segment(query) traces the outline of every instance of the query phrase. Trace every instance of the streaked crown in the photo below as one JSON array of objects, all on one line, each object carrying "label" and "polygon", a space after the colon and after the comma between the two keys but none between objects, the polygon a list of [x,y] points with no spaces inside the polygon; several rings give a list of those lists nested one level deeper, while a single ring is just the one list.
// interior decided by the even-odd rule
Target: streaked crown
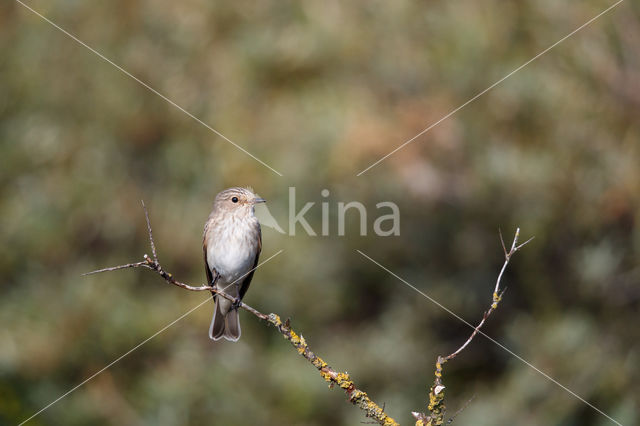
[{"label": "streaked crown", "polygon": [[256,195],[251,188],[234,187],[223,190],[217,195],[214,202],[214,211],[218,210],[229,211],[236,211],[245,210],[252,213],[253,211],[253,206],[257,203],[265,202],[266,201]]}]

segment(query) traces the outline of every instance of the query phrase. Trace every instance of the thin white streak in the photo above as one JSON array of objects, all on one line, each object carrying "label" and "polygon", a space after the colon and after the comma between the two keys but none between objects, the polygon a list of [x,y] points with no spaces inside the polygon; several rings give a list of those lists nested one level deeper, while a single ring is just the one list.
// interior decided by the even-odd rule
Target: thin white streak
[{"label": "thin white streak", "polygon": [[[535,366],[482,331],[478,329],[478,333],[482,335],[495,344],[540,374],[563,389],[570,394],[602,415],[617,425],[621,426],[623,425],[570,389]],[[439,307],[471,328],[475,330],[475,326],[470,323],[434,299],[411,284],[361,251],[359,250],[355,250],[360,254],[367,259],[421,295],[426,298]]]},{"label": "thin white streak", "polygon": [[[79,388],[130,354],[179,321],[206,303],[212,300],[211,297],[207,297],[207,299],[197,305],[173,321],[168,324],[157,332],[140,343],[98,371],[56,399],[41,409],[25,420],[21,422],[18,426],[21,426],[37,416]],[[257,267],[253,269],[257,269],[284,251],[285,250],[281,250],[276,253],[256,266]]]},{"label": "thin white streak", "polygon": [[194,307],[184,314],[161,329],[157,332],[140,343],[101,369],[74,387],[47,405],[19,424],[19,426],[23,425],[44,411],[88,382],[109,368],[146,343],[167,329],[180,320],[211,300],[209,296],[208,298]]},{"label": "thin white streak", "polygon": [[84,42],[49,19],[27,5],[20,0],[15,1],[44,20],[57,29],[75,41],[89,50],[108,63],[149,90],[205,127],[234,146],[238,149],[278,175],[283,177],[283,174],[267,164],[227,137],[170,99],[117,64]]},{"label": "thin white streak", "polygon": [[429,126],[416,135],[399,146],[357,174],[356,176],[360,176],[412,142],[453,115],[457,112],[483,95],[540,57],[596,20],[624,1],[620,0],[606,9],[596,16],[591,19],[544,50],[485,89]]}]

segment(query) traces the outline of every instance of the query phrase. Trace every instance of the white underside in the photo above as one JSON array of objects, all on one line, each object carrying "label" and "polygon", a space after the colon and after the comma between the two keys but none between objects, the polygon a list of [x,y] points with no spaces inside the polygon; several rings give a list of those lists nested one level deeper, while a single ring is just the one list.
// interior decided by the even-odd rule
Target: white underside
[{"label": "white underside", "polygon": [[[239,285],[247,273],[253,268],[258,246],[256,239],[258,235],[257,230],[258,223],[255,217],[239,219],[232,216],[224,222],[215,227],[218,232],[210,232],[207,244],[207,262],[210,267],[215,269],[220,276],[216,285],[219,288],[223,288],[234,282]],[[230,286],[226,292],[232,291]]]}]

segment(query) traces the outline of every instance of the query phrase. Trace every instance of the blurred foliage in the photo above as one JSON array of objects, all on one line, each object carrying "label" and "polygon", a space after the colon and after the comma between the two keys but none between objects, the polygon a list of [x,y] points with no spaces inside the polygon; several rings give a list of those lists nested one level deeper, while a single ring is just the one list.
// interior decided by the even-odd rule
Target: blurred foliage
[{"label": "blurred foliage", "polygon": [[[640,187],[640,9],[637,3],[625,2],[362,176],[354,175],[609,6],[611,2],[498,1],[336,2],[158,0],[94,2],[32,0],[27,3],[284,174],[276,175],[12,0],[0,3],[0,287],[0,424],[17,424],[208,297],[170,287],[149,272],[129,270],[88,277],[79,274],[93,269],[138,260],[148,249],[140,198],[148,203],[162,265],[186,282],[202,283],[201,232],[215,193],[231,185],[251,185],[268,200],[273,215],[287,223],[288,188],[295,185],[298,205],[317,202],[306,218],[319,233],[322,201],[330,201],[332,237],[308,237],[299,226],[295,238],[264,229],[264,259],[283,247],[286,252],[259,270],[245,301],[261,310],[289,317],[315,350],[337,369],[345,371],[396,419],[408,424],[411,410],[423,410],[437,355],[451,352],[469,336],[466,326],[355,252],[358,248],[473,323],[488,305],[502,256],[496,229],[500,226],[508,240],[516,226],[537,238],[513,259],[505,278],[508,293],[484,331],[624,424],[639,423]],[[207,303],[35,418],[30,424],[239,424],[352,425],[364,420],[339,391],[328,391],[316,372],[275,332],[243,313],[243,338],[236,344],[210,342],[206,334],[213,306]],[[613,423],[487,340],[479,337],[444,373],[450,413],[476,395],[456,424],[604,425]],[[375,203],[391,199],[401,207],[400,237],[359,237],[357,220],[350,221],[346,237],[336,236],[336,202],[354,200],[369,206],[369,231],[376,216]]]}]

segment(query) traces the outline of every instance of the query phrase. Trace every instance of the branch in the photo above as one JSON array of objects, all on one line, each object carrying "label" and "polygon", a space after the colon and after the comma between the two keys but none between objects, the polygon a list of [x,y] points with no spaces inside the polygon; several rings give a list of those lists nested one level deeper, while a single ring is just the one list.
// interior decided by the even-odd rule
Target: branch
[{"label": "branch", "polygon": [[[511,258],[516,252],[531,241],[533,237],[518,246],[518,240],[521,228],[517,228],[509,251],[507,251],[502,235],[501,231],[499,231],[500,239],[505,256],[505,260],[497,278],[492,297],[492,302],[488,310],[484,312],[482,319],[474,329],[469,337],[457,350],[446,356],[437,356],[435,376],[434,382],[429,391],[429,400],[427,406],[428,414],[416,412],[411,412],[416,419],[416,426],[439,426],[445,424],[444,416],[446,409],[444,402],[445,388],[442,381],[443,369],[443,365],[447,362],[453,359],[467,347],[478,333],[490,315],[498,306],[506,289],[500,290],[500,285],[502,277]],[[448,424],[452,422],[453,418],[446,422]],[[455,417],[462,410],[460,410],[453,416]]]},{"label": "branch", "polygon": [[[384,410],[369,398],[366,392],[358,389],[348,374],[335,371],[321,358],[312,352],[303,336],[295,332],[291,327],[288,318],[284,323],[277,314],[271,313],[267,315],[242,302],[238,306],[259,318],[274,326],[278,332],[296,348],[297,352],[319,370],[320,374],[329,384],[331,389],[335,384],[345,391],[349,401],[364,411],[366,416],[374,420],[380,425],[389,426],[399,425],[396,421],[387,415]],[[234,302],[235,298],[209,285],[192,286],[176,280],[171,273],[166,272],[159,263],[154,241],[148,213],[146,207],[142,201],[153,259],[146,254],[143,255],[144,261],[132,263],[101,269],[83,274],[88,275],[130,268],[147,268],[159,274],[166,282],[191,291],[209,291]],[[281,251],[264,261],[238,279],[239,280],[283,251]]]}]

